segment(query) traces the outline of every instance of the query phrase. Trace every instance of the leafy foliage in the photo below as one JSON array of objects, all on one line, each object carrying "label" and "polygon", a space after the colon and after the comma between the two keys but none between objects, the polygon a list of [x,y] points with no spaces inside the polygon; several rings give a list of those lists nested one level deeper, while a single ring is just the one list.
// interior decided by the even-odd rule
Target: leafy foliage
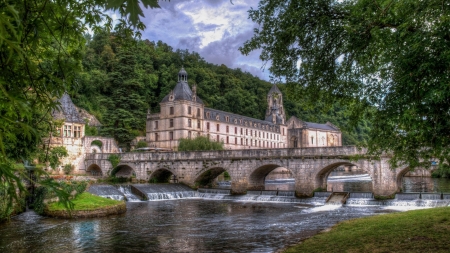
[{"label": "leafy foliage", "polygon": [[[61,182],[57,182],[52,179],[49,179],[53,182],[53,187],[45,186],[36,187],[34,199],[33,206],[34,211],[40,214],[44,214],[45,205],[44,200],[47,200],[55,198],[59,198],[61,195],[58,191],[64,192],[68,199],[70,195],[72,199],[85,191],[87,187],[87,182],[83,181],[75,181]],[[64,208],[68,208],[67,207],[64,202],[60,202]],[[73,208],[73,202],[67,202],[71,204],[69,210]],[[72,195],[70,194],[75,193]]]},{"label": "leafy foliage", "polygon": [[292,1],[261,0],[258,9],[249,10],[250,18],[259,24],[254,36],[240,49],[245,55],[256,49],[262,49],[261,60],[273,62],[270,69],[274,75],[286,78],[291,84],[291,92],[299,94],[305,94],[331,105],[337,100],[344,104],[351,112],[350,116],[355,122],[365,116],[370,122],[371,128],[368,145],[370,153],[377,155],[387,152],[394,154],[391,160],[393,166],[404,166],[405,160],[411,168],[419,166],[430,167],[430,160],[433,156],[442,163],[449,164],[450,91],[449,87],[450,79],[450,32],[448,28],[450,24],[450,3],[438,0],[419,1],[363,0],[350,1],[322,0],[316,1],[306,0]]},{"label": "leafy foliage", "polygon": [[136,148],[143,148],[148,146],[146,141],[142,141],[142,140],[138,142],[136,146]]},{"label": "leafy foliage", "polygon": [[178,152],[179,151],[196,151],[217,150],[224,150],[223,143],[210,140],[208,137],[203,136],[199,136],[193,139],[185,139],[183,138],[179,140]]},{"label": "leafy foliage", "polygon": [[[35,0],[2,0],[0,4],[0,143],[0,188],[5,188],[7,204],[11,207],[15,201],[20,202],[17,192],[25,192],[21,179],[27,177],[23,172],[14,167],[15,162],[36,159],[43,141],[55,128],[56,124],[52,120],[50,113],[58,107],[57,98],[61,97],[65,91],[70,92],[76,84],[76,79],[82,68],[81,62],[86,41],[84,35],[85,30],[90,28],[96,31],[100,30],[100,26],[110,29],[113,21],[108,15],[103,13],[105,4],[114,0],[61,0],[57,1]],[[129,25],[131,21],[126,18],[130,9],[124,9],[118,23],[118,30],[131,36],[135,33]],[[145,27],[142,22],[134,20],[131,24],[138,28]],[[65,201],[66,197],[61,195],[60,200]],[[133,1],[135,7],[140,1]],[[142,1],[149,7],[149,1]],[[44,180],[39,183],[51,183]]]},{"label": "leafy foliage", "polygon": [[108,156],[108,161],[110,161],[112,165],[112,167],[113,169],[117,167],[117,166],[120,162],[120,156],[115,154],[112,154]]}]

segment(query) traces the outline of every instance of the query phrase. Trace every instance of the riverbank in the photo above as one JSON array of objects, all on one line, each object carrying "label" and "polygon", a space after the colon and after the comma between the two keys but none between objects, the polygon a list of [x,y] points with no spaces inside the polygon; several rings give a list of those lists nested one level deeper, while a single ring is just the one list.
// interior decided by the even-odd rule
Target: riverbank
[{"label": "riverbank", "polygon": [[82,218],[101,217],[109,215],[117,214],[121,214],[126,212],[126,203],[123,201],[119,201],[96,196],[88,192],[84,192],[71,201],[74,203],[74,209],[69,213],[66,209],[62,204],[57,202],[49,204],[44,211],[45,215],[52,217],[69,218]]},{"label": "riverbank", "polygon": [[319,234],[309,238],[292,247],[287,248],[284,253],[301,252],[448,252],[448,242],[450,239],[450,207],[443,207],[380,215],[346,221],[337,224],[328,231]]}]

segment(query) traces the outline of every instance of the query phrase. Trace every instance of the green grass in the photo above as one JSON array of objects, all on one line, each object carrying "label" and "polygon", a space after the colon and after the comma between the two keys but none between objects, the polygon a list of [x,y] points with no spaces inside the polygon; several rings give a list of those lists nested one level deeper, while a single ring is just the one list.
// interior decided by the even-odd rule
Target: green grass
[{"label": "green grass", "polygon": [[[122,202],[120,201],[100,197],[92,194],[88,192],[84,192],[76,197],[76,198],[71,201],[74,203],[74,211],[96,210],[97,209],[110,206],[116,205]],[[56,202],[55,203],[51,203],[48,207],[49,211],[55,211],[66,210],[63,204]]]},{"label": "green grass", "polygon": [[295,246],[288,248],[285,252],[395,252],[450,252],[450,207],[444,207],[442,208],[436,208],[381,215],[351,220],[340,223],[334,227],[328,232],[321,233],[306,240]]}]

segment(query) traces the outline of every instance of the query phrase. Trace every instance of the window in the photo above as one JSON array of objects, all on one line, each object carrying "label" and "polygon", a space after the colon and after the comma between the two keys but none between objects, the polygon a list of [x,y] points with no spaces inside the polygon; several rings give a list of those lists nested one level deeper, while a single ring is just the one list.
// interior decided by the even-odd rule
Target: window
[{"label": "window", "polygon": [[218,143],[220,140],[220,138],[218,134],[216,138],[217,140]]},{"label": "window", "polygon": [[174,139],[173,132],[169,132],[169,140],[173,140]]},{"label": "window", "polygon": [[246,129],[245,134],[248,135],[248,129]]},{"label": "window", "polygon": [[207,129],[209,132],[210,128],[210,124],[211,123],[207,122]]},{"label": "window", "polygon": [[241,138],[241,145],[243,145],[243,138]]},{"label": "window", "polygon": [[250,133],[251,136],[253,136],[253,130],[251,130]]},{"label": "window", "polygon": [[248,139],[246,139],[246,146],[248,146]]},{"label": "window", "polygon": [[197,119],[197,128],[200,129],[201,124],[199,119],[198,121]]},{"label": "window", "polygon": [[188,119],[188,127],[192,127],[192,124],[191,119]]},{"label": "window", "polygon": [[76,138],[80,138],[81,136],[81,126],[74,126],[74,137]]},{"label": "window", "polygon": [[155,133],[155,141],[159,141],[159,134],[157,133]]},{"label": "window", "polygon": [[314,137],[311,136],[311,144],[314,144]]},{"label": "window", "polygon": [[235,134],[237,134],[237,127],[235,127]]},{"label": "window", "polygon": [[235,145],[237,145],[237,138],[235,138]]},{"label": "window", "polygon": [[197,108],[197,117],[200,117],[200,108]]},{"label": "window", "polygon": [[154,129],[158,129],[159,125],[158,127],[158,121],[155,121],[154,128]]},{"label": "window", "polygon": [[169,123],[169,127],[174,127],[174,120],[172,119],[170,119]]},{"label": "window", "polygon": [[191,139],[191,131],[188,131],[188,138]]},{"label": "window", "polygon": [[230,117],[226,116],[226,122],[229,122],[229,118]]},{"label": "window", "polygon": [[191,106],[188,106],[188,113],[190,116],[191,112]]},{"label": "window", "polygon": [[173,115],[174,113],[174,107],[170,107],[170,115]]},{"label": "window", "polygon": [[229,144],[229,137],[227,135],[226,139],[226,143]]},{"label": "window", "polygon": [[218,123],[216,126],[216,131],[219,132],[220,127]]},{"label": "window", "polygon": [[285,131],[284,127],[282,130],[283,135],[285,135],[284,131]]},{"label": "window", "polygon": [[241,127],[240,132],[241,136],[243,133],[243,129]]},{"label": "window", "polygon": [[261,137],[261,132],[259,132],[259,137]]},{"label": "window", "polygon": [[71,128],[71,126],[65,125],[64,126],[64,137],[72,137]]},{"label": "window", "polygon": [[226,126],[226,133],[229,133],[229,126]]}]

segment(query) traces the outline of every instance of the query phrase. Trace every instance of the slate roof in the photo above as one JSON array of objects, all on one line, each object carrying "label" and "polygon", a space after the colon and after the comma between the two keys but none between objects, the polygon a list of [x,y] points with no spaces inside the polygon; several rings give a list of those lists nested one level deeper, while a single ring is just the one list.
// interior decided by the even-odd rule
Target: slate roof
[{"label": "slate roof", "polygon": [[281,92],[277,86],[278,85],[274,84],[273,85],[269,91],[268,94],[269,95],[273,93],[277,93],[281,94]]},{"label": "slate roof", "polygon": [[[248,122],[252,122],[252,126],[248,125],[248,127],[255,127],[254,124],[259,124],[262,126],[276,127],[278,129],[279,126],[274,124],[271,122],[252,118],[223,111],[205,107],[204,110],[204,119],[207,120],[217,120],[216,117],[219,116],[219,122],[223,122],[227,123],[232,124],[245,126],[244,122],[246,121]],[[226,120],[226,116],[230,117],[228,123]],[[208,111],[210,113],[210,117],[208,119],[207,116]],[[235,118],[237,122],[235,124]],[[242,120],[242,123],[240,123],[240,120]],[[269,130],[265,128],[264,130]]]},{"label": "slate roof", "polygon": [[303,122],[306,123],[307,127],[308,128],[321,129],[326,130],[337,131],[340,129],[335,128],[331,125],[327,124],[323,124],[308,122]]},{"label": "slate roof", "polygon": [[85,123],[83,119],[80,116],[78,112],[78,108],[74,105],[70,97],[67,93],[64,93],[63,95],[58,101],[60,104],[57,109],[53,110],[52,114],[53,118],[61,120],[61,119],[69,123],[79,123],[83,124]]},{"label": "slate roof", "polygon": [[[173,90],[174,100],[175,101],[179,100],[183,100],[192,101],[192,97],[193,95],[192,91],[189,86],[187,82],[181,81],[179,82],[178,82]],[[171,94],[170,92],[169,94],[165,96],[161,102],[168,102]],[[196,100],[196,102],[202,104],[203,104],[203,102],[197,95]]]}]

